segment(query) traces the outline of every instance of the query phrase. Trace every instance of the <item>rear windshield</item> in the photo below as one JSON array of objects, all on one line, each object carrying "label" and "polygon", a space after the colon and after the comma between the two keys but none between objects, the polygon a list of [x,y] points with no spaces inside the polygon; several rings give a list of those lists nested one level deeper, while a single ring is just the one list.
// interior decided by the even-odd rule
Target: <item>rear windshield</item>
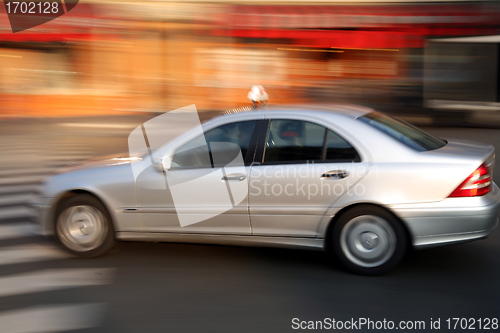
[{"label": "rear windshield", "polygon": [[427,133],[405,122],[390,116],[376,112],[372,112],[363,116],[358,119],[376,128],[409,147],[421,152],[440,148],[446,145],[446,141],[442,140]]}]

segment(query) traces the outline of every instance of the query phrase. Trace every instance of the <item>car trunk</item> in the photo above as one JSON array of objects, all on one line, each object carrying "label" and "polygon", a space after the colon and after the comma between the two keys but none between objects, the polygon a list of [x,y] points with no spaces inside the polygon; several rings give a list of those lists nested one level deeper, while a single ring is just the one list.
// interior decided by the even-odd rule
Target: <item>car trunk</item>
[{"label": "car trunk", "polygon": [[488,167],[493,172],[495,160],[495,150],[492,145],[468,141],[458,140],[452,139],[454,140],[446,140],[447,144],[441,148],[427,152],[431,155],[440,156],[447,158],[454,158],[458,161],[468,160],[471,161],[477,161],[477,166],[478,166],[485,162]]},{"label": "car trunk", "polygon": [[[456,179],[457,187],[462,184],[464,186],[462,183],[483,165],[488,169],[491,181],[493,178],[493,172],[495,165],[495,153],[493,145],[459,140],[447,140],[447,144],[441,148],[426,152],[429,156],[433,156],[438,161],[464,166],[459,168],[460,170],[458,178]],[[450,174],[456,174],[457,168],[450,168]],[[456,169],[452,171],[451,169]]]}]

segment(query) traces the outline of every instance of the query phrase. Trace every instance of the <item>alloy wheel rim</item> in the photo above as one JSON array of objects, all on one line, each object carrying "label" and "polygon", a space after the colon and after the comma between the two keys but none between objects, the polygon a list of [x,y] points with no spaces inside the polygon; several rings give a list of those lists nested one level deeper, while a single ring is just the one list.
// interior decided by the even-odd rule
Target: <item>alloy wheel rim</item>
[{"label": "alloy wheel rim", "polygon": [[90,251],[99,247],[104,242],[107,232],[107,226],[106,219],[102,212],[93,206],[85,205],[78,205],[67,208],[60,214],[57,225],[58,233],[63,244],[73,251],[82,252]]},{"label": "alloy wheel rim", "polygon": [[372,215],[362,215],[352,219],[345,224],[340,235],[340,243],[341,249],[345,256],[353,263],[359,266],[368,268],[380,266],[390,260],[396,249],[397,238],[393,229],[387,221],[380,217]]}]

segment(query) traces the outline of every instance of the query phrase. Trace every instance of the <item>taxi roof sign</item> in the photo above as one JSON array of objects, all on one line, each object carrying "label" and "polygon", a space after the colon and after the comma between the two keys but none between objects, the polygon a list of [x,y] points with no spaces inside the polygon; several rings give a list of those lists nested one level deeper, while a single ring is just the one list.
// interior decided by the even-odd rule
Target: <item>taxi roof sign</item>
[{"label": "taxi roof sign", "polygon": [[269,97],[263,86],[259,85],[253,85],[251,89],[247,96],[248,99],[253,103],[265,103],[269,98]]}]

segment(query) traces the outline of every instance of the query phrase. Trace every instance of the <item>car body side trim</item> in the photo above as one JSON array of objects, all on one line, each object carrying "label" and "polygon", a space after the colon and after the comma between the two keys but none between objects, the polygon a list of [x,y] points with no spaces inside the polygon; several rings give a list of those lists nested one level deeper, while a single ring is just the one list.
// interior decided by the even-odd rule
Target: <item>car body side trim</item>
[{"label": "car body side trim", "polygon": [[[155,214],[168,214],[177,215],[177,211],[175,207],[171,206],[172,207],[129,207],[116,210],[117,213],[135,214],[139,213],[143,213],[148,214],[148,213]],[[195,207],[191,208],[192,215],[200,214],[204,214],[213,212],[218,213],[221,209],[217,206],[210,206],[206,207],[203,206],[199,207]],[[231,213],[225,212],[221,214],[228,215],[248,215],[248,210],[246,205],[239,206],[234,206],[231,211]]]},{"label": "car body side trim", "polygon": [[292,248],[299,248],[316,250],[320,251],[324,249],[324,239],[316,238],[275,237],[263,236],[217,235],[193,234],[159,233],[125,232],[117,232],[115,237],[119,240],[128,241],[180,242],[178,243],[190,243],[211,244],[245,246]]}]

